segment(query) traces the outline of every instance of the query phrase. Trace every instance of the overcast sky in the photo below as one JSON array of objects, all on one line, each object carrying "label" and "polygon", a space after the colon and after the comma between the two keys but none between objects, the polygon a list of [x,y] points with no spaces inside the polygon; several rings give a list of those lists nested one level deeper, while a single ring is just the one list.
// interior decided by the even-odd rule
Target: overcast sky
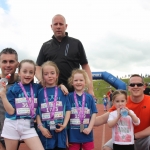
[{"label": "overcast sky", "polygon": [[53,34],[50,26],[52,17],[57,14],[61,14],[65,16],[68,26],[67,31],[71,37],[74,37],[78,39],[83,43],[92,72],[93,71],[106,71],[114,75],[122,76],[126,74],[139,73],[150,74],[150,0],[0,0],[0,50],[9,47],[16,49],[19,55],[19,61],[23,59],[29,58],[35,61],[37,57],[42,44],[50,39]]}]

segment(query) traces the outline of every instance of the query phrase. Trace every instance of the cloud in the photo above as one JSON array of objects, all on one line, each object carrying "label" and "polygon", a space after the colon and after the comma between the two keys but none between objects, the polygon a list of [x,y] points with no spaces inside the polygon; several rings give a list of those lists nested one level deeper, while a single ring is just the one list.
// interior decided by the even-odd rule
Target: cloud
[{"label": "cloud", "polygon": [[19,60],[30,58],[36,61],[36,58],[43,43],[49,40],[53,34],[50,27],[52,17],[56,14],[62,14],[66,17],[66,21],[68,24],[68,30],[69,36],[79,39],[83,43],[92,71],[107,71],[116,75],[127,73],[149,73],[150,55],[149,48],[150,50],[150,29],[149,31],[150,23],[150,4],[149,0],[129,0],[131,1],[123,0],[108,0],[102,1],[96,0],[92,1],[88,0],[54,0],[44,0],[46,1],[38,0],[7,0],[5,3],[9,9],[5,10],[6,7],[0,5],[0,31],[1,35],[0,42],[0,49],[7,47],[11,47],[17,50],[19,55]]}]

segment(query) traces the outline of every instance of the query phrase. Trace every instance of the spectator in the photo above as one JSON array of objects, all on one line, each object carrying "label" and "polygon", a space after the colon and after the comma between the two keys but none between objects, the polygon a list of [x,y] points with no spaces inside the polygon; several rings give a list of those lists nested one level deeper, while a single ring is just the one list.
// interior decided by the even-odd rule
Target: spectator
[{"label": "spectator", "polygon": [[144,94],[146,95],[150,95],[150,88],[148,87],[148,83],[145,83],[145,87]]},{"label": "spectator", "polygon": [[[130,96],[128,96],[127,102],[126,106],[134,112],[140,120],[140,125],[136,126],[134,126],[135,146],[135,150],[150,150],[150,96],[144,95],[143,90],[144,92],[144,83],[143,79],[140,75],[136,74],[135,74],[130,77],[129,82],[128,89],[130,93]],[[109,112],[97,117],[96,116],[95,126],[98,126],[103,124],[107,122],[109,114]],[[113,148],[112,140],[110,140],[104,145],[103,150],[112,150]]]}]

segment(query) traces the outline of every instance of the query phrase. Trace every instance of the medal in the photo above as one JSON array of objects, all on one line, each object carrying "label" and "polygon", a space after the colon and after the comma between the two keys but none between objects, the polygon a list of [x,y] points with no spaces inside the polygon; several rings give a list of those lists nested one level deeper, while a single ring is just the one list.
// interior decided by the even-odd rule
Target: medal
[{"label": "medal", "polygon": [[83,93],[82,102],[82,108],[80,109],[77,99],[75,91],[74,93],[74,99],[77,110],[80,121],[81,125],[80,123],[80,131],[81,133],[84,129],[84,123],[83,125],[84,117],[84,113],[85,99],[85,93]]},{"label": "medal", "polygon": [[80,124],[80,132],[83,132],[84,128],[84,124]]},{"label": "medal", "polygon": [[56,126],[55,121],[50,121],[50,130],[55,130],[56,128]]}]

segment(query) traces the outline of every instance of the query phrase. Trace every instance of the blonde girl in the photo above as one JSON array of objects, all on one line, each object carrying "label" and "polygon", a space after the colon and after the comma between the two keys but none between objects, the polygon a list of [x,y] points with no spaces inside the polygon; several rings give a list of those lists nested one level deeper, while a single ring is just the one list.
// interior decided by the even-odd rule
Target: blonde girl
[{"label": "blonde girl", "polygon": [[89,85],[89,79],[87,74],[84,70],[76,69],[77,70],[73,70],[73,71],[70,78],[68,80],[69,85],[72,86],[73,86],[74,90],[75,91],[69,94],[69,98],[71,106],[71,113],[69,125],[68,134],[69,146],[69,150],[78,150],[81,148],[83,148],[85,150],[93,150],[94,148],[93,135],[93,131],[92,131],[94,123],[96,116],[97,111],[94,98],[89,94],[85,92],[85,89],[87,89]]}]

